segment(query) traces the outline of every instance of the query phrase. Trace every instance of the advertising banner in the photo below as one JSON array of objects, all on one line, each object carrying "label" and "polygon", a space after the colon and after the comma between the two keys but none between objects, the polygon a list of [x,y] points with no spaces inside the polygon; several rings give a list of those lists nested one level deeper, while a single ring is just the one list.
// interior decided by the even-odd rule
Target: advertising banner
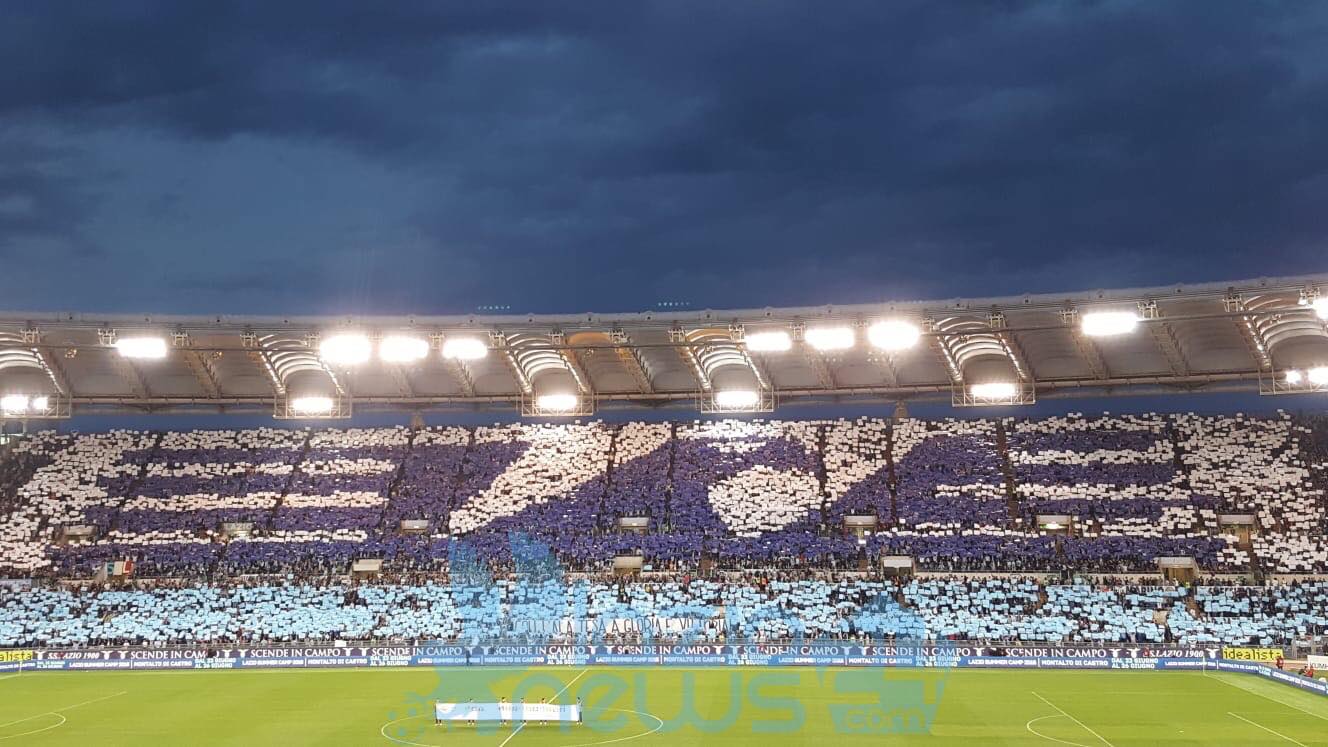
[{"label": "advertising banner", "polygon": [[1225,647],[1222,650],[1222,658],[1231,660],[1244,661],[1274,662],[1279,657],[1283,655],[1283,650],[1279,648],[1226,647]]}]

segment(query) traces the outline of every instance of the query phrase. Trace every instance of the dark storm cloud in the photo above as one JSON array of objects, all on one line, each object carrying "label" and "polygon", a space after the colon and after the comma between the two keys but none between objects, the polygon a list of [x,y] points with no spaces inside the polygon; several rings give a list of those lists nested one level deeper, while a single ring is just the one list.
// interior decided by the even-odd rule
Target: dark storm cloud
[{"label": "dark storm cloud", "polygon": [[[146,199],[137,226],[126,216],[98,238],[112,255],[132,238],[138,260],[164,264],[160,280],[179,291],[153,298],[170,309],[226,299],[288,310],[460,310],[491,302],[532,310],[636,309],[667,298],[712,306],[837,302],[1150,284],[1320,270],[1328,192],[1328,13],[1318,4],[1097,2],[1087,3],[579,3],[284,4],[25,4],[5,11],[0,50],[0,120],[45,123],[96,161],[117,152],[107,133],[134,137],[147,154],[126,178],[149,185],[168,159],[220,152],[252,173],[221,192],[253,225],[207,219],[197,183],[183,176],[178,196]],[[114,175],[44,182],[23,169],[12,186],[0,170],[0,246],[23,246],[22,220],[74,226],[99,209],[86,198],[116,190]],[[180,242],[167,242],[149,204],[169,204],[180,231],[199,240],[221,233],[256,256],[250,266],[223,268],[181,257]],[[271,176],[276,148],[324,148],[329,155],[300,159],[285,183]],[[376,179],[370,193],[317,192],[312,186]],[[24,194],[44,192],[42,213],[27,216]]]}]

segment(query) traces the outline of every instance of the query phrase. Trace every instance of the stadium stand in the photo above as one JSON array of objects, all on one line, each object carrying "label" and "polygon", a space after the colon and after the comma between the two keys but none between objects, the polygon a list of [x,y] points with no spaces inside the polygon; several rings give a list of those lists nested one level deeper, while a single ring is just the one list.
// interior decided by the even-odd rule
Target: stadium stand
[{"label": "stadium stand", "polygon": [[[522,621],[560,619],[568,609],[581,609],[614,637],[641,635],[617,622],[646,617],[670,622],[657,635],[694,635],[706,639],[920,634],[940,638],[1096,642],[1279,642],[1324,632],[1328,587],[1311,580],[1252,586],[1232,578],[1191,587],[1165,586],[1157,575],[1159,557],[1193,558],[1201,573],[1239,573],[1262,582],[1274,574],[1321,573],[1328,565],[1324,528],[1325,425],[1317,419],[1147,414],[1017,420],[700,421],[674,424],[592,422],[405,429],[197,431],[170,433],[37,434],[16,444],[0,467],[0,569],[6,577],[38,579],[41,589],[0,591],[0,645],[521,637],[556,633]],[[513,532],[550,548],[549,565],[589,574],[577,585],[535,584],[512,552]],[[643,555],[648,577],[628,582],[603,577],[615,555]],[[109,589],[88,579],[115,560],[133,560],[134,584]],[[887,580],[876,573],[883,555],[909,555],[921,576]],[[480,570],[470,588],[457,583],[454,541],[462,541]],[[382,579],[349,583],[348,566],[358,558],[384,561]],[[1154,574],[1147,582],[1071,582],[1069,573]],[[859,535],[844,527],[850,515],[876,521]],[[1253,517],[1243,534],[1222,518],[1232,514]],[[1043,524],[1048,515],[1067,517],[1068,527]]]}]

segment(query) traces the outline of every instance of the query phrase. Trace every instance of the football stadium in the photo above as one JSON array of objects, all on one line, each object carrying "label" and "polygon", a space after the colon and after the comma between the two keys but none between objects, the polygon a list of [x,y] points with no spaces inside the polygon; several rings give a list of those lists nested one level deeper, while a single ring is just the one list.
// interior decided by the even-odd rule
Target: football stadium
[{"label": "football stadium", "polygon": [[0,738],[14,745],[269,744],[387,745],[972,744],[1031,745],[1328,744],[1328,487],[1328,274],[1227,282],[936,301],[728,310],[661,309],[626,314],[289,317],[17,312],[0,314]]}]

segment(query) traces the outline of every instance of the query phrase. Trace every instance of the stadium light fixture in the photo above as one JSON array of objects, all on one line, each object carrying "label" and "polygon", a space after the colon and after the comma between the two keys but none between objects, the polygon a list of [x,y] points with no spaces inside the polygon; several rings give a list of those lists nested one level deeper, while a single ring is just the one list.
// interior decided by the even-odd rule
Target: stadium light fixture
[{"label": "stadium light fixture", "polygon": [[391,363],[412,363],[423,359],[428,356],[429,344],[425,339],[403,335],[386,337],[380,342],[379,355],[382,360]]},{"label": "stadium light fixture", "polygon": [[31,409],[35,411],[44,412],[50,409],[50,397],[43,395],[31,397],[29,405]]},{"label": "stadium light fixture", "polygon": [[1294,386],[1301,384],[1303,380],[1303,375],[1301,371],[1293,369],[1286,371],[1284,375],[1286,384]]},{"label": "stadium light fixture", "polygon": [[870,343],[878,348],[889,351],[905,350],[913,347],[918,342],[921,333],[918,327],[909,322],[901,320],[885,320],[877,323],[868,328],[868,338]]},{"label": "stadium light fixture", "polygon": [[1321,319],[1328,319],[1328,296],[1321,296],[1313,301],[1311,305],[1317,316]]},{"label": "stadium light fixture", "polygon": [[330,336],[321,341],[319,348],[319,355],[325,362],[337,365],[349,366],[364,363],[371,357],[372,349],[371,343],[367,336],[360,334],[348,333]]},{"label": "stadium light fixture", "polygon": [[793,343],[787,331],[765,331],[745,335],[744,340],[749,351],[756,352],[781,352],[789,350]]},{"label": "stadium light fixture", "polygon": [[1085,335],[1095,337],[1117,336],[1130,333],[1136,328],[1139,322],[1139,318],[1136,314],[1129,312],[1096,312],[1083,315],[1081,321],[1081,330]]},{"label": "stadium light fixture", "polygon": [[807,329],[804,334],[805,341],[814,348],[820,351],[834,351],[852,348],[855,342],[854,330],[850,327],[823,327]]},{"label": "stadium light fixture", "polygon": [[487,355],[488,347],[483,341],[477,338],[449,338],[444,341],[442,348],[442,354],[444,358],[460,360],[475,360],[483,358]]},{"label": "stadium light fixture", "polygon": [[577,395],[568,393],[551,393],[538,396],[536,402],[540,410],[553,413],[565,413],[574,411],[577,407],[579,402]]},{"label": "stadium light fixture", "polygon": [[757,391],[746,389],[734,389],[732,390],[722,390],[715,393],[714,398],[715,405],[721,409],[734,410],[742,410],[754,408],[760,403],[760,396]]},{"label": "stadium light fixture", "polygon": [[1328,366],[1318,366],[1308,370],[1306,376],[1309,382],[1315,386],[1323,386],[1328,385]]},{"label": "stadium light fixture", "polygon": [[291,400],[290,407],[292,412],[304,415],[325,415],[331,413],[335,407],[335,403],[332,398],[323,396],[305,396]]},{"label": "stadium light fixture", "polygon": [[164,338],[156,337],[129,337],[117,339],[114,345],[118,352],[126,358],[143,359],[161,359],[166,357],[168,350],[167,342]]},{"label": "stadium light fixture", "polygon": [[969,390],[972,396],[977,399],[992,401],[1013,400],[1018,393],[1018,388],[1016,384],[1009,382],[990,382],[971,385]]},{"label": "stadium light fixture", "polygon": [[0,397],[0,413],[7,415],[21,415],[26,414],[29,408],[29,399],[26,395],[16,394],[11,394]]}]

